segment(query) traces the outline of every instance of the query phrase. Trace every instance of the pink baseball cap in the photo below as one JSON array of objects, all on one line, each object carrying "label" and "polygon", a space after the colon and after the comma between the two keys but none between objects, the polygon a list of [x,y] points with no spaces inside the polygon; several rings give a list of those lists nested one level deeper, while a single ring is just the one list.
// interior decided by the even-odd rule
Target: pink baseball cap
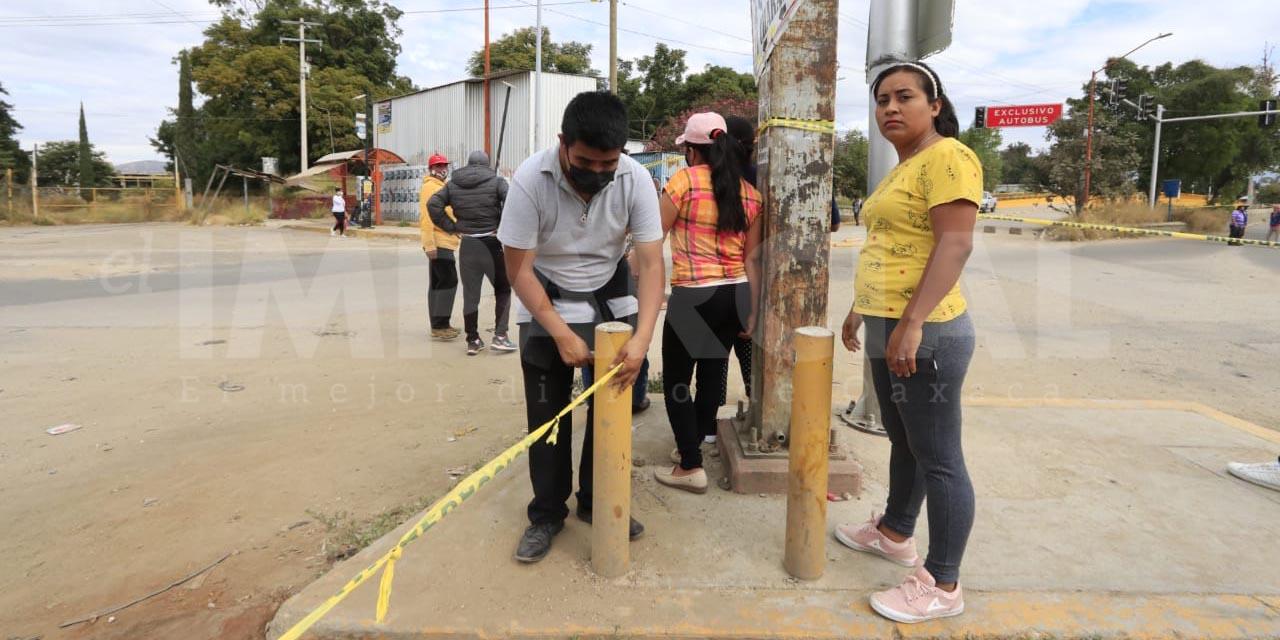
[{"label": "pink baseball cap", "polygon": [[727,130],[727,125],[725,120],[720,114],[712,112],[705,112],[692,115],[689,119],[684,133],[675,140],[677,145],[690,144],[696,144],[701,145],[710,144],[717,133],[724,134]]}]

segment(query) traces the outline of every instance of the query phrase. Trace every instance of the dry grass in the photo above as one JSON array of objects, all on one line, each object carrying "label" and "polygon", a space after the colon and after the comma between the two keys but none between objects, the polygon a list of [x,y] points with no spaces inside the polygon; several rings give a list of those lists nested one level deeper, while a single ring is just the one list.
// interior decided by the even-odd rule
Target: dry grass
[{"label": "dry grass", "polygon": [[[1114,203],[1087,209],[1080,213],[1071,215],[1068,219],[1073,222],[1124,227],[1140,228],[1149,224],[1166,222],[1169,215],[1167,207],[1148,208],[1145,203]],[[1174,207],[1172,221],[1186,223],[1186,232],[1210,235],[1226,235],[1230,211],[1222,208],[1182,208]],[[1129,233],[1064,227],[1053,227],[1049,238],[1068,241],[1087,241],[1120,238],[1148,237]]]}]

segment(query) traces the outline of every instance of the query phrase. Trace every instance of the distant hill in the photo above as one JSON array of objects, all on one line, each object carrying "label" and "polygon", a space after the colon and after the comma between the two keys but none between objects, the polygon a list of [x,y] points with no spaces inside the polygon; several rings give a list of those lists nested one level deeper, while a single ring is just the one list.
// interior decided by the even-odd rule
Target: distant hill
[{"label": "distant hill", "polygon": [[116,171],[120,174],[130,174],[134,175],[147,174],[167,174],[166,163],[162,161],[138,161],[115,165]]}]

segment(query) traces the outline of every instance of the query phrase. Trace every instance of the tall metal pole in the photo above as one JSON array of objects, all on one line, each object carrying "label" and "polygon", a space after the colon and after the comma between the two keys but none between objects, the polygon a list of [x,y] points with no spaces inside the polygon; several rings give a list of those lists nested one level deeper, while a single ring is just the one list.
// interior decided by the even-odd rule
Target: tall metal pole
[{"label": "tall metal pole", "polygon": [[1161,137],[1164,111],[1165,109],[1163,105],[1157,105],[1156,120],[1154,139],[1152,163],[1149,194],[1149,207],[1154,209],[1156,201],[1157,178],[1159,162]]},{"label": "tall metal pole", "polygon": [[542,0],[537,0],[536,17],[536,24],[537,36],[535,50],[534,98],[535,106],[533,136],[534,134],[534,150],[541,150],[543,145],[542,134],[543,105],[542,100]]},{"label": "tall metal pole", "polygon": [[1080,200],[1078,209],[1082,210],[1087,202],[1090,189],[1090,179],[1092,156],[1092,146],[1094,111],[1096,83],[1096,77],[1097,71],[1095,70],[1091,75],[1089,94],[1089,100],[1088,119],[1086,141],[1086,155],[1084,171],[1084,180],[1083,193]]},{"label": "tall metal pole", "polygon": [[39,205],[38,192],[38,144],[34,144],[33,148],[31,180],[32,194],[33,219],[38,218],[39,214],[38,203]]},{"label": "tall metal pole", "polygon": [[617,96],[618,91],[617,84],[617,0],[610,0],[610,38],[609,61],[609,78],[610,92]]},{"label": "tall metal pole", "polygon": [[490,27],[489,12],[489,0],[485,0],[484,9],[484,106],[484,143],[483,147],[486,154],[490,154],[491,144],[491,116],[490,93],[490,50],[489,31]]}]

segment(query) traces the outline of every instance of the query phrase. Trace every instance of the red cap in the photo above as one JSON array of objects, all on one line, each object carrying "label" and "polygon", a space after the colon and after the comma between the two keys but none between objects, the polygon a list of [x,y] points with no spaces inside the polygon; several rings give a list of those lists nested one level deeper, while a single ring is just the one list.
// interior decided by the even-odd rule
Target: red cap
[{"label": "red cap", "polygon": [[441,164],[449,164],[449,162],[445,156],[441,154],[437,153],[431,156],[428,161],[428,165],[429,167]]}]

